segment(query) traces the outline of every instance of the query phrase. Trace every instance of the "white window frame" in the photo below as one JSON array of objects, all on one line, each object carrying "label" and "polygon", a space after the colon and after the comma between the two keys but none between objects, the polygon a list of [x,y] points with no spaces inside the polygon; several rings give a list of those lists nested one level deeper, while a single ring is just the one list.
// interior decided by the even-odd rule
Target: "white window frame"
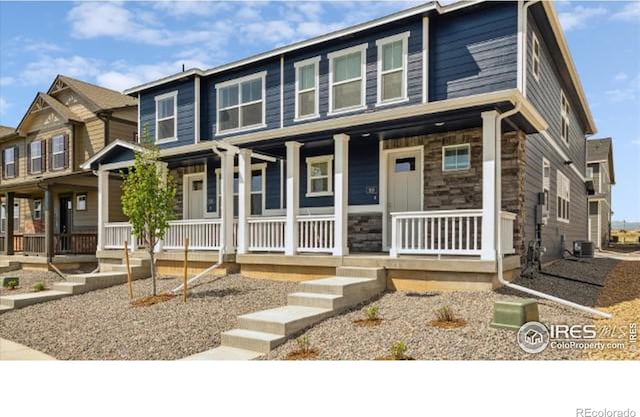
[{"label": "white window frame", "polygon": [[[178,90],[159,95],[154,97],[155,101],[155,143],[159,144],[177,141],[178,140],[177,121],[177,108]],[[174,119],[174,136],[166,138],[159,139],[158,134],[159,130],[158,128],[159,122],[172,119]],[[174,112],[172,117],[159,118],[158,115],[159,114],[158,110],[159,102],[170,98],[174,99],[173,100],[174,106]]]},{"label": "white window frame", "polygon": [[[266,173],[267,163],[251,164],[251,173],[257,171],[261,171],[262,182],[261,185],[261,191],[255,192],[251,189],[249,194],[262,194],[262,204],[261,211],[263,216],[265,215],[266,205]],[[217,216],[220,212],[221,196],[221,168],[215,168],[216,182],[216,210],[213,214]],[[255,217],[258,215],[251,215],[251,207],[249,207],[247,212],[249,217]],[[236,173],[239,173],[239,166],[234,166],[234,178]],[[234,197],[239,196],[239,188],[237,192],[232,193]],[[251,174],[251,178],[252,180],[253,174]]]},{"label": "white window frame", "polygon": [[33,219],[36,220],[41,220],[42,216],[42,200],[40,199],[34,199],[33,202]]},{"label": "white window frame", "polygon": [[[557,176],[556,201],[557,205],[556,210],[556,217],[559,222],[568,223],[570,222],[570,182],[567,176],[565,176],[562,172],[558,170],[557,172]],[[565,200],[559,202],[557,200]],[[566,207],[562,206],[566,203]],[[557,214],[560,212],[560,215]]]},{"label": "white window frame", "polygon": [[[333,196],[333,165],[334,155],[321,155],[319,156],[306,157],[306,174],[307,180],[306,197],[310,197]],[[326,191],[315,192],[311,192],[311,184],[313,179],[321,179],[326,177],[328,183]],[[318,163],[324,163],[327,162],[327,175],[315,176],[311,176],[311,166]]]},{"label": "white window frame", "polygon": [[[63,170],[65,165],[64,155],[65,153],[65,136],[61,134],[62,135],[56,135],[51,138],[51,144],[50,142],[51,150],[51,170]],[[62,151],[55,152],[55,140],[59,137],[62,141]],[[61,154],[63,155],[63,161],[62,166],[56,166],[56,156]]]},{"label": "white window frame", "polygon": [[[541,67],[540,48],[540,44],[537,35],[532,31],[532,73],[535,79],[535,80],[539,82],[540,76]],[[535,52],[537,48],[537,53]],[[537,67],[537,72],[536,70]]]},{"label": "white window frame", "polygon": [[[31,174],[36,174],[41,173],[45,170],[43,169],[44,165],[43,163],[44,159],[44,155],[42,155],[42,140],[36,140],[29,143],[30,151],[30,159],[28,162],[30,165],[30,170]],[[40,159],[40,170],[36,171],[34,170],[33,163],[35,159]],[[38,157],[34,157],[34,150],[33,145],[38,143],[37,149],[40,154]]]},{"label": "white window frame", "polygon": [[[550,193],[551,171],[551,165],[548,159],[542,157],[542,189],[546,199],[545,203],[545,207],[547,214],[550,210]],[[545,176],[545,171],[548,167],[548,176]],[[545,193],[546,190],[546,195]]]},{"label": "white window frame", "polygon": [[[367,108],[366,99],[366,73],[367,57],[366,52],[368,47],[368,43],[364,43],[362,44],[336,51],[327,54],[329,61],[329,109],[328,116],[342,114],[362,110]],[[334,85],[333,78],[333,68],[334,60],[340,57],[351,54],[359,51],[361,58],[361,74],[360,78],[361,86],[361,102],[359,105],[338,109],[334,109],[333,102],[333,89]],[[340,81],[337,85],[352,82],[358,80],[358,78],[351,79]]]},{"label": "white window frame", "polygon": [[[8,179],[18,178],[18,174],[16,171],[16,157],[15,146],[10,146],[4,149],[3,148],[4,158],[4,164],[3,168],[4,172],[4,177]],[[11,176],[7,175],[7,169],[9,165],[13,165],[13,175]],[[7,152],[11,150],[12,160],[10,163],[8,163]]]},{"label": "white window frame", "polygon": [[[408,55],[408,39],[410,35],[410,31],[408,31],[380,39],[376,41],[378,58],[377,56],[377,99],[376,106],[381,106],[408,101]],[[400,97],[384,100],[382,98],[382,76],[391,73],[401,71],[403,72],[401,89],[402,93]],[[386,71],[383,71],[383,47],[388,44],[397,42],[402,41],[402,67]]]},{"label": "white window frame", "polygon": [[[294,122],[312,119],[319,117],[319,69],[320,55],[306,60],[296,62],[294,63],[295,73],[295,115]],[[314,88],[302,90],[299,89],[299,69],[310,65],[314,65]],[[314,103],[315,109],[314,113],[306,115],[299,115],[299,97],[300,93],[309,92],[314,90]]]},{"label": "white window frame", "polygon": [[[76,211],[87,211],[88,200],[88,196],[87,193],[80,193],[76,195]],[[84,203],[84,208],[81,208],[81,201],[85,202]],[[84,197],[83,201],[82,197]]]},{"label": "white window frame", "polygon": [[[470,142],[465,144],[461,144],[444,146],[442,148],[442,172],[447,172],[466,171],[470,169],[471,165],[471,159]],[[466,147],[469,157],[469,161],[467,166],[462,168],[445,168],[445,159],[446,151],[456,149],[462,149]]]},{"label": "white window frame", "polygon": [[[266,127],[266,79],[267,71],[264,71],[215,84],[216,96],[216,135],[225,135],[242,132],[249,131]],[[260,123],[244,127],[240,127],[241,123],[241,107],[254,104],[257,103],[262,103],[262,122]],[[240,85],[245,82],[252,81],[259,78],[262,80],[261,85],[262,86],[261,99],[245,103],[241,103],[241,95],[242,93]],[[220,130],[220,114],[221,110],[236,108],[238,108],[238,128],[224,130]],[[238,105],[222,108],[220,107],[221,97],[219,90],[236,84],[238,84]]]},{"label": "white window frame", "polygon": [[[570,112],[570,106],[567,98],[563,90],[561,90],[560,110],[561,122],[561,129],[560,136],[568,147],[569,144],[570,124],[569,114]],[[565,124],[566,126],[566,132],[565,129]]]}]

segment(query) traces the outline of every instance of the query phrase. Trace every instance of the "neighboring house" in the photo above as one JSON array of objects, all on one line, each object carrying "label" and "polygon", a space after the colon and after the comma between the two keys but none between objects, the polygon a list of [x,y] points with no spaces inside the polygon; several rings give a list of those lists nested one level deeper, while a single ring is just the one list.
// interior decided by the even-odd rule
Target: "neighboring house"
[{"label": "neighboring house", "polygon": [[[221,250],[229,264],[235,262],[245,275],[297,279],[335,273],[335,266],[384,266],[393,288],[477,287],[495,284],[496,257],[505,255],[505,271],[518,269],[527,243],[535,238],[535,208],[540,193],[545,193],[548,213],[543,233],[546,260],[561,257],[563,247],[587,236],[586,151],[585,136],[596,130],[553,5],[548,2],[491,2],[471,1],[442,6],[435,2],[207,70],[193,69],[126,90],[140,102],[139,128],[149,142],[157,145],[166,167],[177,179],[176,221],[172,222],[159,259],[169,267],[179,258],[184,238],[189,236],[194,268],[210,265]],[[132,164],[134,145],[114,143],[83,165],[104,175],[102,193],[110,189],[107,173]],[[129,225],[103,223],[99,243],[99,258],[117,257],[130,230]]]},{"label": "neighboring house", "polygon": [[611,234],[611,222],[612,216],[611,203],[612,185],[615,185],[615,177],[613,159],[613,147],[611,138],[605,138],[601,139],[591,139],[587,141],[587,177],[592,180],[593,186],[593,194],[588,196],[589,206],[589,240],[594,241],[596,248],[605,248],[608,244]]},{"label": "neighboring house", "polygon": [[[0,248],[4,261],[15,261],[27,266],[45,265],[50,260],[73,263],[83,260],[95,260],[97,228],[97,179],[95,175],[80,168],[80,164],[117,138],[135,142],[137,110],[136,99],[116,92],[58,74],[47,93],[38,92],[16,129],[4,127],[0,130],[0,150],[2,165],[0,184],[2,199]],[[114,219],[118,218],[119,205],[114,205],[112,213]]]}]

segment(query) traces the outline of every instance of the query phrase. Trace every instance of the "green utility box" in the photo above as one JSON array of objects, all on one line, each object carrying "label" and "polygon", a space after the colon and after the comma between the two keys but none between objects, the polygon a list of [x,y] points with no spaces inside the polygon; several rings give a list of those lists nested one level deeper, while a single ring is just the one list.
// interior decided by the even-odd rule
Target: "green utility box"
[{"label": "green utility box", "polygon": [[18,286],[19,284],[19,279],[18,277],[14,277],[9,276],[5,277],[0,277],[0,280],[3,288],[4,286],[5,288],[11,286],[11,284],[9,284],[13,282],[15,283],[14,286]]},{"label": "green utility box", "polygon": [[539,314],[537,301],[532,299],[509,299],[494,302],[494,316],[490,326],[494,328],[516,330],[516,331],[525,323],[533,321],[539,321]]}]

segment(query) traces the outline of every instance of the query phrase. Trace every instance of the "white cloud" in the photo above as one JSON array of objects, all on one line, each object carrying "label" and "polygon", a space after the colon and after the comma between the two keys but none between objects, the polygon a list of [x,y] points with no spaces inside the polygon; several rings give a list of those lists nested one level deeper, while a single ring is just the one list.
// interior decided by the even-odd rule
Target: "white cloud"
[{"label": "white cloud", "polygon": [[0,86],[8,86],[14,83],[15,82],[15,78],[10,76],[4,76],[0,77]]},{"label": "white cloud", "polygon": [[572,9],[559,13],[559,17],[562,26],[565,31],[569,31],[575,29],[583,27],[587,22],[593,18],[607,14],[606,8],[602,7],[591,7],[577,6]]},{"label": "white cloud", "polygon": [[636,21],[640,20],[640,2],[636,1],[632,1],[627,4],[619,11],[615,13],[612,17],[615,19],[623,20]]},{"label": "white cloud", "polygon": [[0,115],[4,115],[9,107],[12,105],[6,101],[7,100],[2,97],[0,97]]},{"label": "white cloud", "polygon": [[230,4],[226,2],[185,1],[161,1],[153,4],[153,9],[163,12],[168,15],[180,18],[192,16],[209,16],[224,11],[228,11],[230,8]]},{"label": "white cloud", "polygon": [[619,72],[614,76],[614,80],[617,81],[624,81],[628,79],[628,75],[624,72]]},{"label": "white cloud", "polygon": [[640,138],[634,140],[632,140],[632,144],[639,145],[640,145]]},{"label": "white cloud", "polygon": [[627,89],[616,89],[605,91],[605,94],[610,101],[615,103],[632,100],[637,98],[638,96],[637,92],[633,91],[634,90],[629,88]]},{"label": "white cloud", "polygon": [[52,81],[57,74],[63,74],[71,77],[86,78],[91,78],[98,74],[101,63],[99,60],[75,55],[68,57],[54,57],[46,56],[32,62],[28,63],[24,70],[20,73],[20,79],[23,83],[28,85],[41,84],[46,84]]}]

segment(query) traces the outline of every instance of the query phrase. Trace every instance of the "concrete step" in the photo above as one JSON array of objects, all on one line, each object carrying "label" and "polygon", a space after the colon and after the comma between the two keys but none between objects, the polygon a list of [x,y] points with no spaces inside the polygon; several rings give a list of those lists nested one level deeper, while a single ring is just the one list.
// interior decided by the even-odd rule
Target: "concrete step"
[{"label": "concrete step", "polygon": [[222,346],[237,348],[263,353],[268,353],[276,347],[286,341],[286,337],[276,334],[262,332],[243,329],[232,329],[221,334]]},{"label": "concrete step", "polygon": [[301,292],[316,293],[343,295],[343,296],[352,295],[364,291],[370,291],[375,292],[380,285],[376,279],[366,278],[343,277],[337,276],[338,277],[327,278],[302,282],[299,287]]},{"label": "concrete step", "polygon": [[384,268],[372,267],[351,267],[341,266],[336,268],[336,276],[352,277],[359,278],[384,279],[386,278],[386,271]]},{"label": "concrete step", "polygon": [[249,330],[260,332],[270,333],[283,336],[287,336],[314,324],[329,316],[333,311],[329,309],[300,306],[285,306],[243,315],[238,317],[239,328]]},{"label": "concrete step", "polygon": [[184,360],[252,360],[263,356],[261,353],[253,351],[231,347],[221,346],[216,348],[203,352],[184,358]]},{"label": "concrete step", "polygon": [[91,289],[102,288],[127,282],[128,278],[126,273],[122,272],[100,272],[96,273],[67,275],[67,282],[73,282],[87,285]]},{"label": "concrete step", "polygon": [[[141,265],[136,265],[138,266],[131,265],[132,280],[146,278],[150,276],[150,269],[147,263],[147,266]],[[100,273],[109,273],[113,272],[122,273],[127,273],[126,265],[118,264],[102,264],[100,267]]]},{"label": "concrete step", "polygon": [[13,308],[21,308],[30,305],[53,300],[61,298],[70,295],[69,293],[55,290],[45,290],[45,291],[26,293],[4,296],[0,297],[0,305],[7,306]]},{"label": "concrete step", "polygon": [[13,310],[13,307],[8,306],[0,305],[0,313],[11,310]]},{"label": "concrete step", "polygon": [[84,284],[76,282],[58,282],[53,284],[52,289],[57,291],[61,291],[71,295],[79,294],[84,293],[87,286]]},{"label": "concrete step", "polygon": [[328,309],[336,309],[341,308],[344,303],[344,297],[340,295],[316,293],[298,292],[288,294],[288,305],[292,305],[312,307]]}]

